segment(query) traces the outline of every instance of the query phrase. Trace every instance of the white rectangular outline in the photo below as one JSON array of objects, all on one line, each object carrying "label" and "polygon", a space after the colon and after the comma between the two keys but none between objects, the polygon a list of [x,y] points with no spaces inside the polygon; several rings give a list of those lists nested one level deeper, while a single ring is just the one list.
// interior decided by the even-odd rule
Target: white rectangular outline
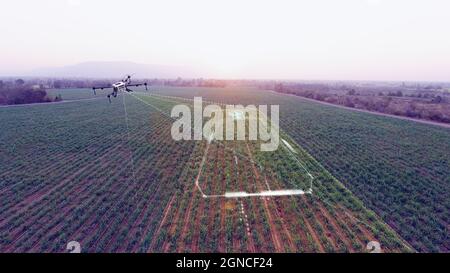
[{"label": "white rectangular outline", "polygon": [[[312,196],[313,190],[312,188],[314,177],[300,161],[296,157],[294,153],[297,153],[293,148],[285,139],[281,139],[284,146],[290,154],[301,167],[305,170],[307,174],[310,178],[310,188],[306,190],[298,189],[273,190],[261,191],[262,192],[249,193],[244,191],[238,192],[225,192],[224,194],[216,195],[208,195],[204,193],[199,184],[199,180],[201,175],[206,158],[213,135],[210,135],[207,146],[204,153],[200,167],[199,171],[195,180],[195,185],[201,194],[203,198],[234,198],[257,197],[264,197],[287,196],[300,195],[311,194]],[[168,101],[172,103],[176,100],[194,101],[195,100],[187,98],[172,96],[166,96],[154,94],[145,93],[141,92],[134,92],[143,95],[151,97],[156,97]],[[160,109],[145,101],[138,97],[133,94],[128,93],[145,104],[150,106],[165,115],[174,120],[174,118],[169,115]],[[222,103],[218,103],[202,99],[203,102],[218,105],[225,106],[228,104]],[[264,113],[258,112],[262,115]],[[277,129],[280,131],[280,128]]]}]

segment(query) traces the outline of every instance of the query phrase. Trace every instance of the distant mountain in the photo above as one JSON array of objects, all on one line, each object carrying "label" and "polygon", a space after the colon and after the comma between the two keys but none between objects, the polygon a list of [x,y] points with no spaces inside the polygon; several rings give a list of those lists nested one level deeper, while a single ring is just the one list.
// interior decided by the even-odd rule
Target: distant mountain
[{"label": "distant mountain", "polygon": [[26,76],[60,77],[71,77],[94,78],[120,78],[128,74],[132,74],[136,78],[175,78],[179,77],[186,78],[195,78],[205,76],[191,67],[144,64],[131,62],[113,62],[85,62],[73,65],[58,67],[40,68],[29,72]]}]

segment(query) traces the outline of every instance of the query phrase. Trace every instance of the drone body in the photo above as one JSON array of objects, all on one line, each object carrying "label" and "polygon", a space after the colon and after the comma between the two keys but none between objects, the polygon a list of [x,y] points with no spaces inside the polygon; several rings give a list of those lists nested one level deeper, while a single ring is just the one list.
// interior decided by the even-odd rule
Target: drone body
[{"label": "drone body", "polygon": [[116,97],[117,97],[118,92],[123,91],[130,92],[134,91],[128,88],[128,87],[132,86],[136,86],[137,87],[143,85],[145,86],[146,90],[148,90],[146,81],[143,83],[131,84],[131,76],[129,75],[123,80],[115,83],[110,86],[97,87],[93,87],[94,95],[96,94],[96,89],[101,89],[101,90],[105,89],[112,88],[113,91],[109,94],[107,96],[109,100],[110,104],[111,102],[111,96]]}]

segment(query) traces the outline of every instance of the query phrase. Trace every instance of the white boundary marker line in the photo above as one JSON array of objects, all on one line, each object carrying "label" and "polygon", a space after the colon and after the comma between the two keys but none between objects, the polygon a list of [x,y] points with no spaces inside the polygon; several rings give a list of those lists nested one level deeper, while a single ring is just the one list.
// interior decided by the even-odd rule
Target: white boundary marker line
[{"label": "white boundary marker line", "polygon": [[245,227],[246,228],[247,236],[249,237],[251,236],[250,227],[247,214],[245,212],[244,206],[242,200],[240,200],[240,211],[242,215],[240,219],[241,219],[241,222],[243,217],[244,221]]},{"label": "white boundary marker line", "polygon": [[285,146],[290,153],[291,155],[298,164],[305,170],[307,174],[310,178],[310,188],[305,192],[311,194],[312,194],[312,188],[314,177],[308,170],[298,159],[295,155],[293,150],[290,149],[293,149],[291,145],[289,145],[289,143],[283,139],[282,138],[282,142],[286,145]]},{"label": "white boundary marker line", "polygon": [[[125,95],[122,95],[123,106],[124,108],[125,118],[127,134],[127,145],[130,151],[130,157],[132,174],[133,184],[137,184],[138,183],[136,178],[135,169],[134,154],[130,144],[131,136],[130,137],[129,121],[127,109],[125,99]],[[135,199],[138,193],[139,192],[136,192],[133,197],[133,201]]]},{"label": "white boundary marker line", "polygon": [[249,193],[244,191],[242,192],[227,192],[223,195],[221,196],[228,198],[250,197],[263,197],[280,196],[301,195],[307,193],[302,190],[269,190],[267,191],[263,191],[255,193]]},{"label": "white boundary marker line", "polygon": [[168,114],[164,112],[164,111],[157,107],[147,102],[131,93],[128,93],[131,95],[135,98],[139,100],[145,104],[153,108],[158,111],[164,115],[170,117],[168,118],[175,119],[173,118]]},{"label": "white boundary marker line", "polygon": [[289,148],[289,150],[296,154],[297,154],[297,150],[296,152],[293,148],[286,140],[282,139],[281,139],[284,144]]},{"label": "white boundary marker line", "polygon": [[[266,180],[266,183],[268,190],[254,193],[249,193],[244,191],[240,192],[225,192],[224,194],[216,195],[208,195],[204,193],[199,184],[199,182],[210,144],[213,140],[212,138],[213,134],[211,134],[208,140],[207,146],[204,153],[195,182],[195,185],[202,195],[203,198],[232,198],[255,197],[287,196],[299,195],[312,194],[312,186],[314,178],[304,165],[298,160],[293,151],[295,151],[292,147],[286,140],[282,139],[283,143],[292,156],[301,167],[305,170],[307,174],[310,178],[310,188],[306,190],[297,189],[289,190],[290,189],[282,190],[271,190]],[[186,98],[144,93],[143,91],[138,93],[143,95],[148,96],[160,97],[160,99],[165,98],[170,100],[168,101],[174,103],[173,99],[178,100],[193,101],[193,99]],[[130,94],[139,100],[144,103],[152,107],[172,119],[175,119],[157,107],[145,101],[138,97],[133,94]],[[207,103],[211,103],[219,105],[226,106],[227,104],[222,103],[218,103],[210,101],[204,100],[203,102]],[[256,162],[250,159],[248,159],[252,162],[257,164],[260,169],[262,169],[260,165]],[[261,115],[263,114],[258,111]]]}]

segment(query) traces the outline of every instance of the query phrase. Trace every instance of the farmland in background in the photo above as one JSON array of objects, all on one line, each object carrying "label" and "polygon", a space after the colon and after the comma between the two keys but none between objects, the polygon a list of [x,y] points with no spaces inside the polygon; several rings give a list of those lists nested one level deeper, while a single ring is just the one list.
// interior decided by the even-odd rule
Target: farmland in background
[{"label": "farmland in background", "polygon": [[[81,243],[83,252],[173,252],[177,251],[278,252],[319,252],[340,251],[365,252],[367,243],[372,240],[379,240],[384,251],[410,251],[409,247],[382,221],[337,180],[306,150],[289,139],[301,160],[315,177],[312,195],[237,199],[203,198],[193,183],[198,176],[207,141],[173,141],[170,135],[172,120],[168,115],[172,106],[181,102],[190,105],[189,101],[138,93],[119,97],[109,104],[106,98],[53,105],[0,108],[0,121],[2,125],[0,148],[0,252],[64,252],[67,242],[74,240]],[[246,145],[231,141],[211,146],[201,177],[203,188],[221,192],[229,185],[243,189],[263,189],[267,183],[274,188],[284,188],[292,181],[275,172],[288,173],[293,166],[281,156],[262,171],[255,162],[264,160],[251,142]],[[75,90],[58,90],[64,99],[90,98],[86,91],[77,94]],[[244,154],[236,160],[234,151]]]}]

